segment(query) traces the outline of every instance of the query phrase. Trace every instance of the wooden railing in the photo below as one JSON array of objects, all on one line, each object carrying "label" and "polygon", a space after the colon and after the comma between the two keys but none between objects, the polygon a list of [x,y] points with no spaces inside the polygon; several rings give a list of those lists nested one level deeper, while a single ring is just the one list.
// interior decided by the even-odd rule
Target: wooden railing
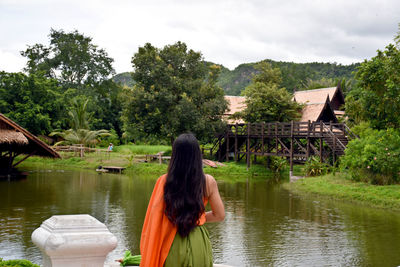
[{"label": "wooden railing", "polygon": [[329,135],[331,133],[337,136],[344,135],[342,136],[349,135],[354,138],[356,137],[344,123],[308,122],[290,122],[288,123],[258,123],[236,124],[231,124],[227,126],[227,131],[224,133],[230,136],[248,136],[263,136],[267,137],[272,136],[279,136],[283,137],[298,136],[321,137],[327,134]]}]

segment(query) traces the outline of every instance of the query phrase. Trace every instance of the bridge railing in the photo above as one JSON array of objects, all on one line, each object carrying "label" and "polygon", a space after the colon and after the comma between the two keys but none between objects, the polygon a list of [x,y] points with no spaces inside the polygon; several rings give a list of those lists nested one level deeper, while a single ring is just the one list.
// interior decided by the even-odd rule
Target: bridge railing
[{"label": "bridge railing", "polygon": [[328,130],[336,135],[348,135],[349,131],[348,127],[344,123],[300,122],[287,122],[281,123],[263,123],[231,124],[227,125],[225,134],[232,136],[238,135],[239,136],[276,136],[290,136],[292,135],[299,136],[322,137],[327,134],[327,130]]}]

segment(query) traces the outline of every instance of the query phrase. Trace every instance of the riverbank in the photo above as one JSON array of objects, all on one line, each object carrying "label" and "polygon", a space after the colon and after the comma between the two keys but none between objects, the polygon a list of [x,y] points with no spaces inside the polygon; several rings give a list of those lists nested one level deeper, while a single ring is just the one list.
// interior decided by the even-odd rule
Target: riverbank
[{"label": "riverbank", "polygon": [[336,175],[330,174],[317,177],[307,177],[292,183],[286,183],[282,186],[296,194],[303,195],[315,195],[332,199],[355,203],[372,207],[400,211],[400,185],[396,185],[380,186],[368,184],[361,182],[355,182],[347,178],[347,174],[343,173],[336,173]]},{"label": "riverbank", "polygon": [[[52,159],[36,157],[30,157],[19,165],[18,169],[22,170],[27,169],[67,169],[82,170],[80,169],[94,170],[100,166],[117,166],[126,168],[125,170],[126,174],[131,172],[140,174],[161,175],[167,171],[168,161],[163,161],[163,164],[159,164],[158,159],[150,162],[145,162],[147,154],[155,154],[163,150],[165,155],[170,155],[172,149],[168,146],[148,146],[125,145],[116,147],[113,152],[107,152],[103,151],[99,152],[85,153],[85,158],[76,157],[73,152],[61,152],[62,159]],[[231,181],[244,181],[250,178],[255,180],[268,179],[272,178],[277,179],[288,179],[288,170],[279,177],[266,168],[264,164],[252,164],[248,171],[245,162],[228,162],[216,169],[205,165],[204,172],[213,175],[217,179],[221,179]]]}]

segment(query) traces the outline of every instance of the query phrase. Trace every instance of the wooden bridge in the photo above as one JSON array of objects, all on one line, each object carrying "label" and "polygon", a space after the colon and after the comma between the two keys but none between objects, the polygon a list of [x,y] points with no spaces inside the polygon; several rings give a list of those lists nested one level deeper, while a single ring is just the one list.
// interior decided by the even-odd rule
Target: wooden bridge
[{"label": "wooden bridge", "polygon": [[209,152],[219,161],[228,161],[232,159],[239,161],[244,157],[246,157],[247,166],[250,167],[250,159],[252,155],[256,161],[257,156],[276,156],[285,157],[290,160],[291,171],[295,162],[304,162],[312,156],[316,156],[320,157],[321,161],[332,164],[336,161],[338,156],[343,155],[347,144],[350,139],[357,138],[350,130],[345,123],[308,122],[292,122],[286,123],[263,123],[233,124],[227,125],[225,132],[218,135],[213,147]]}]

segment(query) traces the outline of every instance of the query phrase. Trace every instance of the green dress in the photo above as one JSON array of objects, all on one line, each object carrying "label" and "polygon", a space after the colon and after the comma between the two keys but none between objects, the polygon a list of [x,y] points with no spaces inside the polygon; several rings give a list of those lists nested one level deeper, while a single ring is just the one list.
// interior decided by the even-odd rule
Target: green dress
[{"label": "green dress", "polygon": [[208,232],[205,226],[203,225],[195,227],[186,237],[181,237],[178,233],[176,234],[168,255],[164,264],[164,267],[204,267],[213,266],[211,242],[210,241]]}]

